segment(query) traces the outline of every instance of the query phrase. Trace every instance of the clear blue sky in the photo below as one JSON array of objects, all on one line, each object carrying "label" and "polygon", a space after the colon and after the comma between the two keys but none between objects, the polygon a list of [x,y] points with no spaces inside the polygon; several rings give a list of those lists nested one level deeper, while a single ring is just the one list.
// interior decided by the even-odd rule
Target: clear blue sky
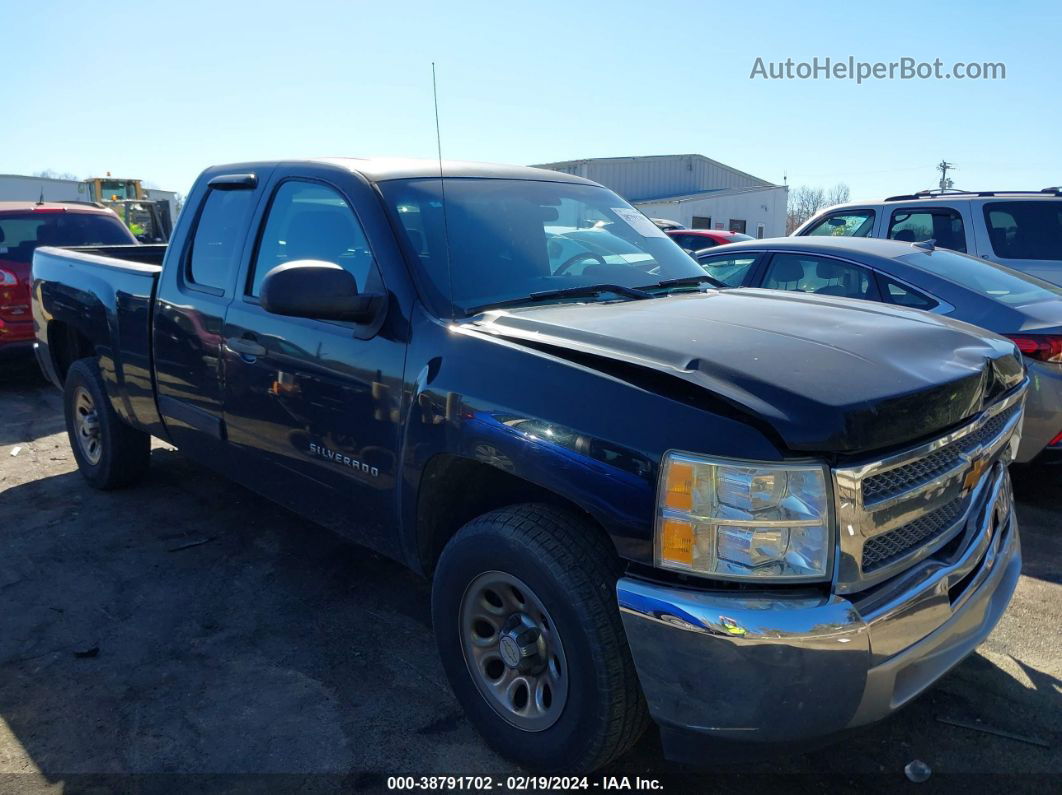
[{"label": "clear blue sky", "polygon": [[[87,176],[109,171],[185,192],[200,169],[209,164],[250,159],[323,155],[435,155],[430,63],[437,61],[444,156],[526,164],[586,157],[698,152],[770,180],[826,186],[845,180],[856,199],[929,187],[942,157],[957,163],[956,186],[972,188],[1034,188],[1062,184],[1062,107],[1057,49],[1062,29],[1062,2],[1014,0],[1003,5],[954,2],[887,3],[703,2],[384,2],[288,2],[48,3],[0,0],[5,78],[0,85],[0,174],[52,169]],[[748,79],[756,56],[770,61],[851,56],[858,60],[1003,61],[1006,81],[767,81]]]}]

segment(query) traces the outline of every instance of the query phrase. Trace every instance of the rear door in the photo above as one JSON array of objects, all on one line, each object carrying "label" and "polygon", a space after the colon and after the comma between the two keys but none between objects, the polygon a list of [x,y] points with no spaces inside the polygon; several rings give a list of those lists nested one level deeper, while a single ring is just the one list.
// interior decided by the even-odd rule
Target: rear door
[{"label": "rear door", "polygon": [[234,456],[247,462],[246,472],[255,471],[250,485],[291,508],[375,548],[393,554],[396,540],[388,530],[394,520],[393,494],[397,476],[398,420],[406,341],[382,330],[349,323],[272,315],[260,305],[261,282],[271,267],[306,258],[336,263],[353,273],[359,292],[387,293],[378,259],[363,222],[364,215],[383,212],[369,187],[348,172],[302,164],[291,169],[278,168],[258,228],[257,237],[236,297],[229,308],[222,333],[226,373],[224,417]]},{"label": "rear door", "polygon": [[158,406],[172,441],[187,455],[210,464],[223,464],[226,449],[222,405],[225,376],[221,349],[224,314],[235,293],[236,277],[245,254],[250,221],[263,192],[261,186],[270,171],[259,169],[255,173],[205,174],[190,198],[191,215],[187,233],[180,229],[174,239],[184,241],[180,248],[171,247],[167,252],[158,291],[153,337]]}]

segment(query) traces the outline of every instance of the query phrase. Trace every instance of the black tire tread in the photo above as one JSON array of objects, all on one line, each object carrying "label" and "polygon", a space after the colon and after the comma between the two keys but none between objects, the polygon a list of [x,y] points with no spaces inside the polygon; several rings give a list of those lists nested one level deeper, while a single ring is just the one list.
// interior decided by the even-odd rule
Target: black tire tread
[{"label": "black tire tread", "polygon": [[[95,357],[76,360],[68,370],[64,386],[64,406],[69,439],[74,456],[82,473],[91,485],[101,490],[109,490],[127,487],[141,479],[147,470],[150,458],[150,435],[126,424],[116,413],[107,397],[104,383]],[[82,458],[74,433],[70,409],[73,391],[79,384],[84,385],[91,393],[97,408],[105,452],[98,465],[94,467]]]},{"label": "black tire tread", "polygon": [[575,766],[582,771],[593,771],[607,764],[628,750],[643,734],[649,723],[649,716],[624,631],[615,596],[615,584],[623,569],[622,563],[602,531],[574,513],[552,505],[532,503],[498,509],[475,519],[458,532],[458,537],[467,538],[481,533],[500,534],[529,549],[529,553],[558,581],[567,582],[576,595],[575,605],[587,614],[596,628],[599,641],[594,666],[599,691],[610,706],[603,731],[595,733],[596,741]]}]

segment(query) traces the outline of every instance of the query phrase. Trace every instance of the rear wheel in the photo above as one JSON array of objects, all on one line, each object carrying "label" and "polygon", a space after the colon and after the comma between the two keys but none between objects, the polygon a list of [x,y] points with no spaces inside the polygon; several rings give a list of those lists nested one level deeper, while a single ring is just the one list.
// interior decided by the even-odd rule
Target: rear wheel
[{"label": "rear wheel", "polygon": [[142,477],[148,466],[150,451],[150,436],[125,424],[114,411],[105,393],[102,377],[94,359],[81,359],[72,364],[67,374],[64,391],[64,403],[67,429],[71,447],[81,473],[92,486],[102,490],[114,489],[130,485]]},{"label": "rear wheel", "polygon": [[590,773],[626,751],[643,732],[649,720],[617,609],[615,586],[621,565],[600,529],[578,516],[548,505],[521,505],[495,511],[473,520],[459,531],[443,550],[433,581],[432,607],[437,643],[450,684],[472,722],[492,748],[530,770],[545,772]]}]

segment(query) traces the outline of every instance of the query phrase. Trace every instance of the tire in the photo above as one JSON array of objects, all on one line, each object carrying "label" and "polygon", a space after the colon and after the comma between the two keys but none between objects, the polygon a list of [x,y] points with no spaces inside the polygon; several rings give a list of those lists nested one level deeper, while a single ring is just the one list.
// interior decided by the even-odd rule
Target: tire
[{"label": "tire", "polygon": [[473,725],[497,752],[532,772],[584,775],[600,768],[632,747],[648,725],[648,714],[620,618],[614,588],[622,566],[609,542],[597,527],[571,513],[543,504],[525,504],[493,511],[465,524],[444,548],[433,579],[432,612],[437,645],[450,685]]},{"label": "tire", "polygon": [[149,464],[150,448],[150,436],[125,424],[115,412],[105,392],[103,380],[95,360],[87,358],[73,362],[67,374],[64,389],[64,410],[69,441],[80,472],[93,487],[102,490],[116,489],[131,485],[143,476]]}]

